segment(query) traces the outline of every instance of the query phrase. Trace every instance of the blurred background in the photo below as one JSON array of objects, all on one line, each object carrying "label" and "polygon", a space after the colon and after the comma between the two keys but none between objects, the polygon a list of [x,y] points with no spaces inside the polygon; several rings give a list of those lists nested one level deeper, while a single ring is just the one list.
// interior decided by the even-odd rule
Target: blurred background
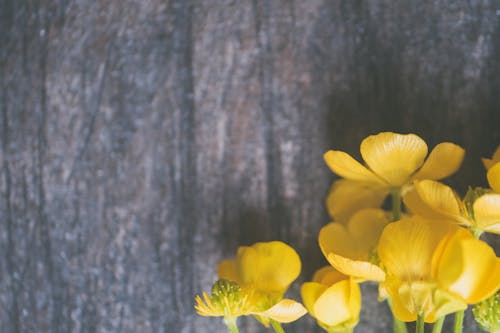
[{"label": "blurred background", "polygon": [[[452,141],[466,148],[466,158],[460,172],[447,181],[464,194],[468,185],[486,186],[485,172],[479,157],[490,156],[500,142],[500,3],[493,1],[341,1],[105,0],[0,0],[0,320],[3,332],[223,332],[222,320],[195,316],[194,295],[209,290],[216,277],[216,265],[221,259],[233,256],[238,246],[279,238],[296,248],[303,261],[303,274],[287,295],[299,300],[299,282],[311,278],[312,272],[325,263],[317,244],[317,233],[329,220],[323,202],[334,176],[322,161],[323,152],[334,147],[359,157],[359,144],[365,136],[383,131],[419,134],[431,148],[441,141]],[[389,332],[392,323],[386,305],[378,303],[376,285],[364,285],[364,305],[358,332]],[[310,317],[285,327],[288,332],[320,332]],[[241,321],[242,332],[265,332],[251,319]],[[469,313],[465,321],[465,332],[480,332]],[[499,254],[499,236],[486,236]]]}]

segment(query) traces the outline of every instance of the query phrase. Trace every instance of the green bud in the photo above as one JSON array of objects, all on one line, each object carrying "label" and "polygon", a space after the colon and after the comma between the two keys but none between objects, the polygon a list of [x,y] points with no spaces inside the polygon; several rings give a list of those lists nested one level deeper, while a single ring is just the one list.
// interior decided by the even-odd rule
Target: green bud
[{"label": "green bud", "polygon": [[482,329],[488,332],[493,333],[500,333],[500,292],[498,292],[486,300],[481,302],[474,305],[472,311],[476,320]]}]

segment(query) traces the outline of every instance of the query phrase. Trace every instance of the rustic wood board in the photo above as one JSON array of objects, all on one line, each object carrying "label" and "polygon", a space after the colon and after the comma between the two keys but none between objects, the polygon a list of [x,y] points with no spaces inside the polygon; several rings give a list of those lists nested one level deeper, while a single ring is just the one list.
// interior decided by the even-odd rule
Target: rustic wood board
[{"label": "rustic wood board", "polygon": [[[329,221],[322,201],[334,177],[321,160],[323,152],[334,146],[356,155],[363,136],[387,130],[418,133],[432,146],[442,141],[454,141],[468,150],[461,172],[449,181],[463,192],[467,185],[486,185],[479,157],[489,156],[500,142],[500,5],[487,1],[410,2],[376,1],[258,1],[118,0],[96,1],[74,0],[1,0],[0,5],[0,319],[4,332],[222,332],[221,320],[197,317],[193,311],[194,295],[210,288],[218,261],[234,254],[238,245],[279,238],[297,248],[304,262],[302,281],[324,262],[315,240],[320,227]],[[365,285],[365,303],[358,332],[389,332],[390,322],[388,310],[376,301],[376,286]],[[320,331],[309,318],[287,326],[289,332]],[[240,322],[244,332],[263,332],[251,319]],[[468,313],[465,332],[480,332]],[[487,238],[499,250],[498,236]],[[289,294],[298,298],[298,282]]]}]

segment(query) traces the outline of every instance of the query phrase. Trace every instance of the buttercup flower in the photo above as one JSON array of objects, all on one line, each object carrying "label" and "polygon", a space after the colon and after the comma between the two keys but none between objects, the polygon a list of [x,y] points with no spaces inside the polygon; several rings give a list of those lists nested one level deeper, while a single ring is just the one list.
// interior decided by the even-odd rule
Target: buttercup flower
[{"label": "buttercup flower", "polygon": [[[361,154],[367,166],[362,165],[344,151],[331,150],[324,154],[324,158],[327,164],[333,172],[342,177],[351,181],[334,185],[327,201],[330,213],[335,220],[355,211],[355,209],[369,207],[377,207],[391,190],[401,191],[404,186],[416,179],[431,179],[435,180],[447,177],[457,171],[461,164],[464,154],[464,150],[456,144],[445,142],[437,145],[425,161],[428,151],[426,143],[418,136],[414,134],[400,134],[389,132],[385,132],[369,136],[362,141],[360,148]],[[361,191],[351,200],[343,200],[342,197],[347,191],[356,192],[345,188],[348,186],[353,186],[377,189],[376,191]]]},{"label": "buttercup flower", "polygon": [[349,277],[337,271],[329,265],[319,270],[314,274],[312,282],[307,282],[302,285],[301,294],[305,305],[311,315],[318,320],[318,324],[328,332],[352,332],[354,326],[358,323],[361,306],[361,292],[358,284]]},{"label": "buttercup flower", "polygon": [[362,210],[352,216],[347,224],[335,222],[328,224],[320,230],[318,240],[320,248],[330,264],[342,273],[352,276],[359,281],[367,280],[382,281],[385,279],[385,273],[379,266],[376,250],[379,238],[384,228],[390,220],[387,213],[380,209],[371,208]]},{"label": "buttercup flower", "polygon": [[426,322],[434,322],[437,318],[450,313],[465,309],[467,305],[476,303],[492,295],[500,286],[500,260],[486,243],[474,238],[470,232],[464,229],[446,222],[436,223],[416,215],[412,217],[404,217],[398,222],[387,225],[382,234],[379,241],[378,252],[381,263],[385,269],[387,278],[383,286],[392,300],[394,316],[403,321],[415,321],[418,315],[423,316]]},{"label": "buttercup flower", "polygon": [[413,212],[428,218],[435,218],[438,220],[450,220],[458,224],[484,231],[500,234],[500,194],[494,193],[487,193],[481,190],[472,190],[464,201],[449,187],[439,182],[428,180],[424,180],[415,182],[412,190],[405,194],[403,200],[406,206]]},{"label": "buttercup flower", "polygon": [[294,249],[282,242],[275,241],[264,243],[257,243],[251,246],[245,246],[239,247],[236,258],[222,261],[217,268],[217,272],[220,278],[236,282],[241,288],[251,294],[249,301],[253,306],[252,312],[259,321],[268,326],[271,319],[283,323],[294,321],[304,315],[307,311],[301,304],[292,300],[282,298],[289,286],[300,274],[301,266],[300,258]]}]

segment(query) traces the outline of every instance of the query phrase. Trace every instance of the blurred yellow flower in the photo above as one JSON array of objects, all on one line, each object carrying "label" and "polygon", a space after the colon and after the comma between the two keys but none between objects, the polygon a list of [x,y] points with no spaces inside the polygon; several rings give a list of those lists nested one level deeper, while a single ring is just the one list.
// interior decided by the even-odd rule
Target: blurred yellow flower
[{"label": "blurred yellow flower", "polygon": [[380,234],[390,220],[388,214],[380,209],[370,208],[364,209],[354,214],[346,224],[334,222],[327,225],[320,230],[318,241],[322,252],[332,266],[341,272],[347,275],[352,276],[358,281],[368,280],[383,281],[385,277],[385,273],[379,266],[376,250]]},{"label": "blurred yellow flower", "polygon": [[494,193],[477,193],[478,191],[472,192],[464,203],[453,189],[441,183],[431,180],[415,181],[412,191],[406,193],[403,199],[406,206],[413,212],[428,218],[440,220],[449,220],[462,225],[484,231],[500,234],[500,194]]},{"label": "blurred yellow flower", "polygon": [[[360,208],[373,207],[378,207],[391,190],[400,189],[415,179],[441,179],[449,176],[458,170],[463,160],[464,150],[458,145],[447,142],[441,143],[436,146],[425,161],[428,151],[426,143],[418,136],[414,134],[401,134],[389,132],[384,132],[369,136],[363,140],[360,147],[361,155],[367,166],[362,165],[344,151],[331,150],[324,154],[324,158],[327,164],[334,173],[350,181],[332,185],[332,189],[327,199],[328,211],[334,219],[344,218]],[[345,193],[356,193],[346,200]],[[347,187],[356,187],[363,190],[351,189]]]},{"label": "blurred yellow flower", "polygon": [[493,154],[491,159],[486,158],[482,158],[482,161],[487,170],[488,170],[495,164],[499,162],[500,162],[500,145],[499,145]]},{"label": "blurred yellow flower", "polygon": [[437,223],[416,215],[412,217],[404,217],[398,222],[387,225],[379,239],[378,254],[387,276],[382,286],[392,301],[394,316],[403,321],[415,321],[418,315],[423,316],[426,322],[432,322],[444,315],[465,309],[468,304],[476,303],[492,295],[500,286],[500,260],[486,243],[474,238],[470,232],[447,222]]},{"label": "blurred yellow flower", "polygon": [[312,282],[307,282],[302,285],[301,292],[303,301],[311,316],[318,320],[318,324],[328,332],[351,332],[358,322],[361,305],[361,292],[358,284],[349,277],[339,272],[329,265],[317,271],[313,277]]},{"label": "blurred yellow flower", "polygon": [[294,321],[304,315],[307,311],[301,304],[292,300],[282,298],[289,286],[298,276],[301,270],[301,261],[295,250],[283,242],[277,241],[257,243],[251,246],[243,246],[238,249],[236,258],[222,261],[217,268],[217,272],[220,278],[236,282],[242,289],[247,291],[250,295],[248,300],[253,306],[252,312],[264,325],[268,326],[271,319],[283,323]]}]

